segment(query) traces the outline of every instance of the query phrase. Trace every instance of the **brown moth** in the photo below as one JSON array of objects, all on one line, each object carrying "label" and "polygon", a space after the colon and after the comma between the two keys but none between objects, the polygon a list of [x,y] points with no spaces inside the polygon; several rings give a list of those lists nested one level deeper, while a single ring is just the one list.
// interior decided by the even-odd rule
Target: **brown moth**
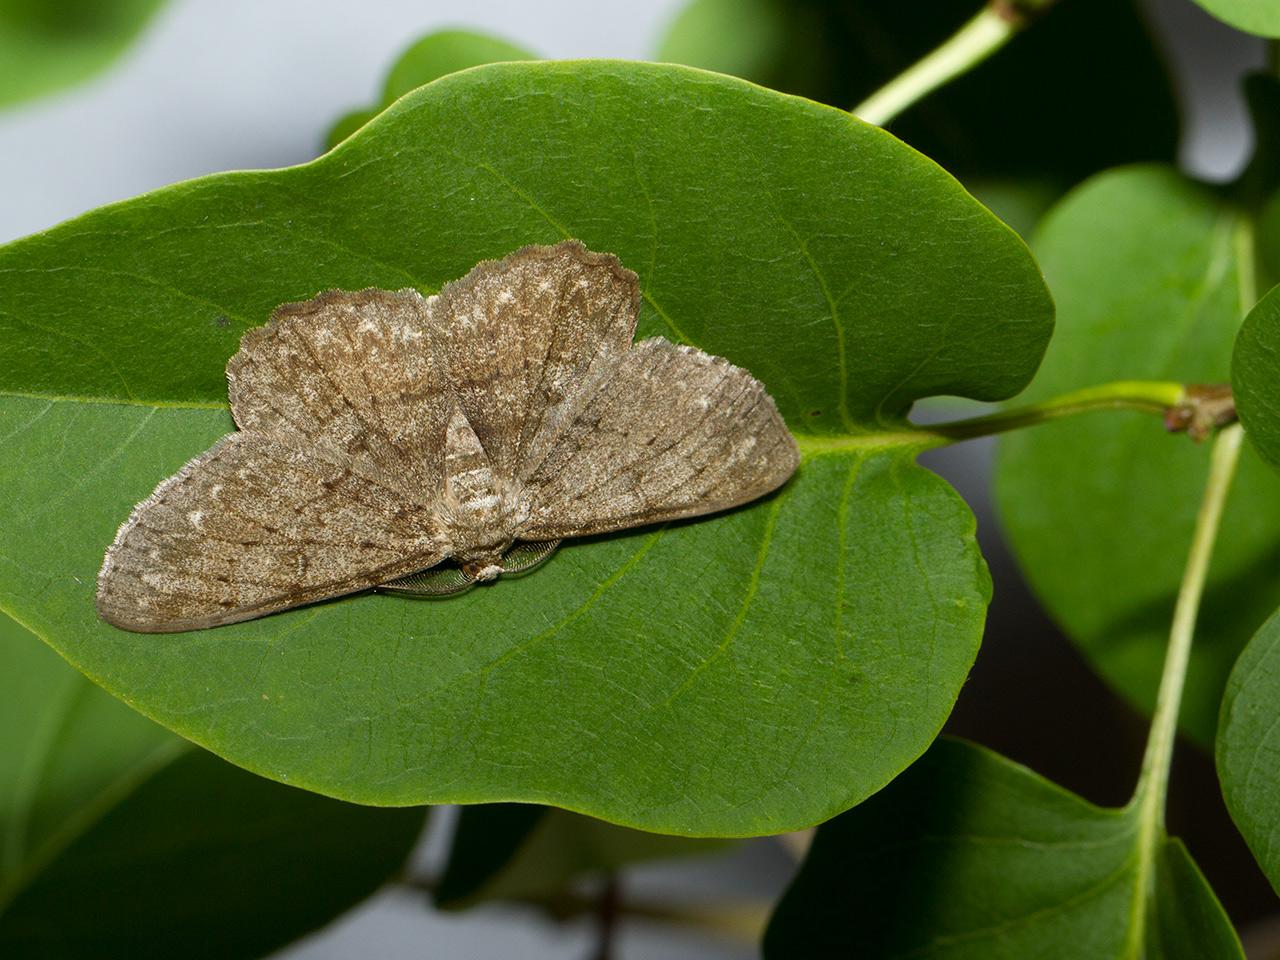
[{"label": "brown moth", "polygon": [[101,618],[124,629],[148,632],[183,631],[230,623],[370,588],[439,595],[531,568],[551,554],[559,540],[724,510],[759,497],[786,482],[798,464],[797,447],[762,384],[725,360],[657,338],[632,344],[640,295],[636,276],[611,255],[591,252],[575,240],[522,248],[500,261],[485,261],[429,299],[412,290],[328,291],[308,301],[280,306],[266,325],[248,331],[227,368],[230,404],[238,429],[188,463],[135,508],[109,547],[98,579],[97,606]]}]

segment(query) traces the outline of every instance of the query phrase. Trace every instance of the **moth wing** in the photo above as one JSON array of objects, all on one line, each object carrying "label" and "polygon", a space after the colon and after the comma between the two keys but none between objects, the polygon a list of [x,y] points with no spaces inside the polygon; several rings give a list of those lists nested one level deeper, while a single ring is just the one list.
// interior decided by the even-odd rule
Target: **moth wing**
[{"label": "moth wing", "polygon": [[268,434],[295,448],[326,450],[328,457],[350,463],[354,471],[398,489],[403,496],[413,499],[434,495],[441,484],[445,433],[453,404],[452,392],[433,362],[427,329],[428,301],[412,289],[393,292],[371,289],[357,292],[328,291],[308,301],[280,306],[266,325],[248,331],[227,368],[231,409],[241,430]]},{"label": "moth wing", "polygon": [[97,608],[103,619],[122,628],[144,632],[175,632],[230,623],[364,589],[440,562],[447,551],[434,512],[355,472],[351,466],[282,444],[263,435],[243,431],[229,435],[164,482],[131,513],[108,550],[98,579]]},{"label": "moth wing", "polygon": [[527,246],[498,261],[483,261],[458,281],[447,284],[431,302],[432,333],[436,351],[459,403],[498,475],[515,477],[532,444],[545,448],[572,419],[564,404],[590,368],[618,362],[629,348],[634,334],[639,298],[638,279],[612,255],[593,253],[575,240],[548,246]]},{"label": "moth wing", "polygon": [[796,445],[762,384],[726,360],[657,338],[638,343],[609,374],[582,386],[586,397],[575,419],[540,463],[531,466],[526,485],[535,503],[520,536],[532,540],[575,537],[722,510],[745,503],[777,488],[791,476],[799,462]]}]

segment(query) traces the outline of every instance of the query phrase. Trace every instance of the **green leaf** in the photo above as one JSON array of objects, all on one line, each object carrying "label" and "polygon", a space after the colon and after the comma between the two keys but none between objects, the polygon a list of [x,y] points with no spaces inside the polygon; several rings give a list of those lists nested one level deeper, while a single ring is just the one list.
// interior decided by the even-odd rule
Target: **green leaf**
[{"label": "green leaf", "polygon": [[1272,0],[1195,0],[1199,5],[1214,16],[1237,29],[1265,37],[1280,38],[1280,7]]},{"label": "green leaf", "polygon": [[434,899],[438,905],[448,908],[467,904],[503,871],[547,815],[554,809],[533,804],[500,803],[462,807],[452,839],[447,862],[434,892]]},{"label": "green leaf", "polygon": [[[777,907],[765,937],[765,957],[926,957],[950,960],[999,960],[1145,957],[1149,960],[1243,960],[1243,953],[1224,911],[1181,843],[1142,823],[1140,808],[1099,809],[1019,765],[973,744],[943,739],[888,788],[862,806],[820,827],[801,871]],[[1144,825],[1155,830],[1148,848],[1143,846]]]},{"label": "green leaf", "polygon": [[[1250,641],[1232,671],[1223,699],[1216,754],[1219,776],[1230,813],[1273,885],[1280,891],[1280,765],[1280,725],[1276,706],[1280,689],[1280,616],[1273,615]],[[1273,467],[1280,468],[1280,386],[1277,347],[1280,342],[1280,286],[1263,297],[1245,320],[1238,336],[1232,362],[1232,379],[1237,411],[1252,446]]]},{"label": "green leaf", "polygon": [[104,69],[125,51],[162,4],[164,0],[56,0],[0,0],[0,108],[80,83]]},{"label": "green leaf", "polygon": [[12,619],[0,615],[0,953],[7,958],[182,956],[257,957],[318,927],[367,896],[403,863],[422,826],[421,810],[371,810],[323,798],[252,776],[186,744],[98,689]]},{"label": "green leaf", "polygon": [[[525,801],[551,804],[652,831],[708,835],[771,833],[819,822],[879,789],[927,747],[949,712],[978,646],[990,586],[967,507],[944,482],[911,462],[918,443],[903,421],[913,400],[933,393],[1004,398],[1027,382],[1051,333],[1051,303],[1025,246],[942,171],[889,135],[828,108],[685,67],[596,62],[493,65],[448,76],[406,97],[325,158],[283,171],[213,176],[119,204],[0,250],[0,389],[12,394],[0,408],[0,600],[91,676],[161,722],[253,771],[337,796],[372,803]],[[275,305],[328,287],[405,286],[431,291],[484,258],[566,235],[615,253],[642,278],[640,333],[686,340],[749,369],[768,386],[807,453],[797,477],[775,497],[717,517],[570,544],[534,575],[441,602],[364,595],[204,633],[159,637],[123,633],[96,621],[91,593],[104,548],[133,503],[233,426],[225,408],[224,366],[244,328],[262,322]]]},{"label": "green leaf", "polygon": [[1060,197],[1063,191],[1062,184],[1052,179],[1038,179],[1027,177],[1019,179],[1010,178],[994,179],[972,178],[966,184],[973,194],[998,217],[1024,237],[1032,236],[1037,224]]},{"label": "green leaf", "polygon": [[1215,757],[1223,794],[1232,817],[1273,886],[1280,892],[1280,724],[1277,720],[1280,697],[1280,614],[1271,617],[1247,646],[1231,674],[1223,700]]},{"label": "green leaf", "polygon": [[[1108,413],[1038,427],[1001,441],[997,466],[996,497],[1014,552],[1040,600],[1106,679],[1132,702],[1149,711],[1154,702],[1174,602],[1208,465],[1208,448],[1166,433],[1149,414]],[[1161,167],[1141,167],[1103,174],[1067,197],[1043,225],[1035,246],[1058,303],[1058,332],[1027,400],[1108,380],[1143,378],[1189,382],[1223,382],[1228,378],[1230,352],[1248,294],[1239,255],[1246,225],[1214,192]],[[1222,688],[1239,651],[1280,599],[1280,481],[1246,450],[1228,501],[1197,630],[1181,715],[1182,729],[1207,746],[1212,743]]]},{"label": "green leaf", "polygon": [[786,43],[788,31],[796,14],[774,0],[693,0],[681,9],[660,40],[655,59],[663,62],[685,64],[749,79],[758,79],[768,74],[777,62],[787,54]]},{"label": "green leaf", "polygon": [[489,804],[462,808],[446,867],[435,892],[435,903],[445,908],[465,908],[483,900],[505,899],[539,903],[553,909],[571,893],[573,882],[588,874],[606,874],[636,863],[724,851],[728,845],[724,840],[671,837],[628,829],[565,811],[525,804]]},{"label": "green leaf", "polygon": [[[1178,132],[1177,113],[1166,72],[1133,3],[1114,0],[1073,0],[1058,4],[987,61],[925,99],[892,124],[894,132],[965,180],[1015,177],[1057,182],[1059,189],[1096,170],[1125,162],[1174,158]],[[979,2],[921,6],[892,0],[693,0],[673,23],[659,48],[661,58],[738,74],[759,83],[848,109],[918,60],[951,35],[980,8]],[[1089,49],[1089,70],[1080,70],[1080,50]],[[1009,136],[1010,123],[1017,123],[1017,136]]]},{"label": "green leaf", "polygon": [[1265,295],[1249,313],[1238,333],[1231,362],[1231,379],[1237,412],[1252,446],[1264,460],[1273,467],[1280,468],[1280,344],[1280,286]]},{"label": "green leaf", "polygon": [[5,903],[69,841],[157,769],[172,760],[186,745],[177,737],[124,706],[64,663],[55,653],[7,616],[0,615],[0,916]]},{"label": "green leaf", "polygon": [[330,131],[327,138],[327,147],[332,148],[406,93],[448,74],[476,66],[499,62],[535,60],[536,55],[518,46],[488,35],[462,30],[445,30],[426,35],[409,47],[392,66],[385,81],[380,102],[373,107],[354,111],[341,118]]}]

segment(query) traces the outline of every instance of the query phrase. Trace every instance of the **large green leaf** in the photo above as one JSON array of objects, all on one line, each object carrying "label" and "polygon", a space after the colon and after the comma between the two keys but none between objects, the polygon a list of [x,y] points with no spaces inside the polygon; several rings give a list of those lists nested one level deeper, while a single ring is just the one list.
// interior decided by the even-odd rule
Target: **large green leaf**
[{"label": "large green leaf", "polygon": [[453,72],[488,63],[537,59],[535,55],[503,40],[483,34],[460,30],[445,30],[426,35],[409,47],[391,67],[384,83],[379,103],[372,107],[354,111],[341,118],[329,132],[326,144],[330,147],[336,145],[400,97],[416,88]]},{"label": "large green leaf", "polygon": [[[947,716],[978,646],[990,586],[967,507],[946,484],[911,461],[918,442],[903,420],[914,399],[936,393],[998,399],[1021,389],[1037,365],[1051,328],[1051,303],[1025,246],[937,167],[887,134],[831,109],[688,68],[595,62],[494,65],[451,75],[406,97],[321,160],[284,171],[214,176],[119,204],[0,250],[0,369],[5,370],[0,485],[0,601],[81,668],[159,721],[252,770],[326,793],[377,804],[518,800],[563,806],[627,825],[677,833],[727,835],[774,832],[820,821],[872,794],[925,749]],[[767,501],[709,519],[572,544],[534,575],[435,604],[388,596],[358,597],[202,633],[160,637],[121,633],[95,619],[93,580],[115,526],[154,484],[230,429],[222,370],[243,329],[262,321],[274,305],[329,287],[437,287],[483,258],[567,235],[616,254],[642,276],[641,335],[664,334],[728,357],[766,382],[807,456],[795,480]]]},{"label": "large green leaf", "polygon": [[1191,960],[1244,959],[1240,945],[1222,908],[1182,844],[1142,821],[1141,808],[1107,809],[1094,806],[1023,767],[973,744],[942,739],[914,766],[869,802],[820,827],[805,863],[775,912],[764,941],[768,958],[934,958],[938,960],[1079,960]]},{"label": "large green leaf", "polygon": [[[1041,601],[1109,682],[1143,709],[1153,705],[1172,609],[1208,465],[1208,449],[1164,432],[1150,415],[1111,413],[1045,425],[1001,441],[996,480],[997,499],[1014,551]],[[1028,399],[1110,380],[1140,378],[1194,382],[1226,381],[1233,340],[1248,299],[1239,253],[1247,236],[1240,219],[1215,193],[1160,167],[1141,167],[1103,174],[1068,197],[1047,219],[1035,245],[1059,306],[1058,331]],[[1280,599],[1280,480],[1246,450],[1226,508],[1196,637],[1181,718],[1184,730],[1206,745],[1212,743],[1222,688],[1240,649]]]},{"label": "large green leaf", "polygon": [[1265,37],[1280,38],[1280,6],[1273,0],[1195,0],[1199,5],[1219,19],[1238,29]]},{"label": "large green leaf", "polygon": [[[1172,159],[1177,140],[1177,117],[1170,84],[1134,4],[1128,0],[1072,0],[1058,4],[988,61],[913,106],[891,125],[895,133],[968,181],[976,178],[1025,177],[1069,183],[1103,167],[1136,160]],[[946,39],[981,7],[981,2],[921,5],[882,0],[693,0],[674,21],[659,46],[658,58],[734,73],[778,89],[849,109]],[[1080,50],[1089,50],[1088,69],[1081,69]]]},{"label": "large green leaf", "polygon": [[10,618],[0,616],[0,953],[7,958],[182,956],[257,957],[318,927],[367,896],[403,863],[422,826],[421,810],[373,810],[318,797],[253,776],[188,745],[101,691]]},{"label": "large green leaf", "polygon": [[[1219,776],[1229,811],[1272,884],[1280,891],[1280,668],[1280,614],[1272,615],[1248,644],[1232,671],[1223,700],[1216,755]],[[1238,336],[1232,363],[1232,378],[1237,410],[1251,444],[1270,465],[1280,469],[1280,286],[1261,299],[1246,319]]]},{"label": "large green leaf", "polygon": [[1224,697],[1215,756],[1223,792],[1230,813],[1273,886],[1280,892],[1280,707],[1280,614],[1266,622],[1244,651],[1232,673]]},{"label": "large green leaf", "polygon": [[8,105],[82,82],[106,67],[124,51],[162,4],[161,0],[0,0],[0,106]]},{"label": "large green leaf", "polygon": [[724,851],[730,841],[673,837],[627,829],[566,811],[526,804],[487,804],[463,808],[453,839],[445,869],[435,890],[435,903],[446,908],[468,907],[481,900],[510,899],[542,903],[553,909],[572,893],[572,883],[587,874],[606,874],[636,863]]}]

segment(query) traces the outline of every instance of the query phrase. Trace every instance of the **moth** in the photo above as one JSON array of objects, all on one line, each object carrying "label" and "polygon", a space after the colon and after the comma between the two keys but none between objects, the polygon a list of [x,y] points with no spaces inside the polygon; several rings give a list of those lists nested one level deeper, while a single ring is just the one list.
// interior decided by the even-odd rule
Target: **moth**
[{"label": "moth", "polygon": [[98,579],[99,616],[118,627],[141,632],[185,631],[231,623],[371,588],[439,596],[534,567],[552,553],[560,540],[721,511],[760,497],[786,482],[798,465],[798,451],[771,398],[757,379],[721,358],[658,338],[633,343],[640,296],[637,277],[611,254],[595,253],[573,240],[547,246],[527,246],[498,261],[485,261],[429,298],[413,290],[331,291],[277,308],[266,325],[247,331],[227,367],[230,406],[238,429],[195,458],[135,507],[108,549]]}]

